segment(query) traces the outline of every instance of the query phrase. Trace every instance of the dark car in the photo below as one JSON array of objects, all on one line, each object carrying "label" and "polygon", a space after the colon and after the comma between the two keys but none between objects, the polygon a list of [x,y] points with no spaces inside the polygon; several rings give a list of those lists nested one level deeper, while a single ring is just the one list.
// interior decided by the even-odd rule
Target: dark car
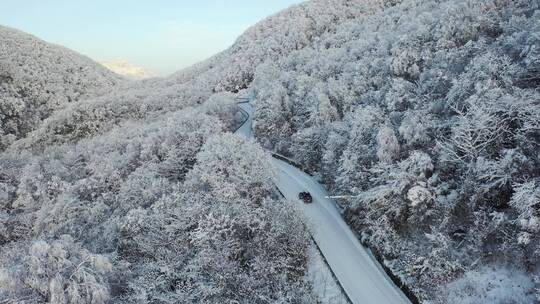
[{"label": "dark car", "polygon": [[307,204],[312,203],[313,199],[310,193],[308,192],[300,192],[298,196],[299,199],[303,201],[303,202]]}]

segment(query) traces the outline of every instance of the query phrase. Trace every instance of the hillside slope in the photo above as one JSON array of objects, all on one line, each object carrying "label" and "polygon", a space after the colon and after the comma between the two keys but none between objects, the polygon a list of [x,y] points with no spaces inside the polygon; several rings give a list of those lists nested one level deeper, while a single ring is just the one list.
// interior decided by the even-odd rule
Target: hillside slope
[{"label": "hillside slope", "polygon": [[308,282],[307,262],[310,240],[306,225],[292,203],[277,197],[273,184],[275,174],[267,155],[257,144],[229,134],[237,121],[233,95],[215,89],[220,79],[211,66],[219,60],[215,58],[165,79],[153,79],[126,85],[105,94],[69,104],[55,112],[38,127],[0,154],[0,296],[0,302],[30,303],[313,303],[317,301]]},{"label": "hillside slope", "polygon": [[303,49],[259,66],[252,87],[255,93],[255,135],[263,145],[297,161],[306,169],[319,175],[335,195],[341,196],[347,221],[390,269],[422,300],[446,303],[533,303],[538,293],[540,246],[540,161],[538,150],[540,142],[540,13],[538,1],[405,1],[394,1],[392,6],[364,17],[362,21],[345,21]]},{"label": "hillside slope", "polygon": [[[26,82],[29,92],[67,96],[79,102],[56,102],[45,98],[44,116],[38,111],[3,111],[19,119],[7,130],[20,138],[0,155],[0,301],[23,303],[62,302],[87,303],[313,303],[317,300],[305,278],[307,271],[308,226],[292,202],[281,200],[274,190],[275,172],[264,150],[256,143],[229,134],[238,120],[234,107],[234,94],[244,89],[255,95],[254,134],[261,146],[283,153],[317,174],[333,193],[346,196],[343,202],[346,221],[423,303],[532,303],[538,298],[540,206],[540,92],[540,16],[538,0],[465,0],[451,1],[389,0],[315,0],[300,4],[266,19],[246,31],[231,48],[203,62],[165,78],[152,79],[122,86],[102,95],[100,89],[118,83],[98,80],[102,72],[90,71],[79,83],[96,94],[79,95],[83,89],[64,88],[62,67],[52,77],[59,88],[42,91],[44,73]],[[2,92],[16,93],[13,76],[3,77]],[[34,75],[15,64],[11,74]]]},{"label": "hillside slope", "polygon": [[14,140],[24,136],[38,126],[41,121],[46,118],[54,111],[63,107],[69,103],[108,92],[112,88],[124,81],[121,77],[111,72],[85,57],[63,47],[50,44],[30,35],[8,27],[0,26],[0,149],[4,148]]},{"label": "hillside slope", "polygon": [[130,120],[137,120],[155,117],[167,112],[198,105],[208,101],[213,94],[221,92],[236,92],[249,86],[259,66],[266,61],[274,61],[311,44],[325,33],[333,32],[343,21],[359,22],[363,17],[383,8],[385,1],[363,1],[330,0],[306,2],[283,11],[260,22],[249,29],[228,49],[203,62],[178,72],[164,79],[155,79],[137,83],[133,86],[122,90],[115,90],[110,94],[78,104],[74,104],[62,111],[58,111],[37,130],[17,146],[23,148],[41,148],[48,145],[76,141],[86,137],[95,135]]}]

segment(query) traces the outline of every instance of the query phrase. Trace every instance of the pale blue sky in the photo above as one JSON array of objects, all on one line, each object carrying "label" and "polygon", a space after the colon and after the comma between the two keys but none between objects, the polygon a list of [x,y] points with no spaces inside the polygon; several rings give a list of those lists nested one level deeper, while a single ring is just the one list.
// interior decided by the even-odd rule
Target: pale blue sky
[{"label": "pale blue sky", "polygon": [[167,0],[0,0],[0,24],[16,28],[37,36],[47,41],[65,46],[99,61],[121,58],[162,75],[173,72],[209,57],[231,45],[237,37],[249,27],[265,17],[297,3],[304,2],[300,0]]}]

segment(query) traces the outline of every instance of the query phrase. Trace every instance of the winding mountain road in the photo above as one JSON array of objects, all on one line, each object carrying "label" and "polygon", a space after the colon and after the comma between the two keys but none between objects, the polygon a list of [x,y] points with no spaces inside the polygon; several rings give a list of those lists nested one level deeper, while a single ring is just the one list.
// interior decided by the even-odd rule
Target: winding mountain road
[{"label": "winding mountain road", "polygon": [[[310,192],[313,198],[313,204],[301,204],[306,217],[310,220],[312,227],[312,235],[316,243],[338,281],[352,303],[357,304],[382,304],[411,303],[397,286],[393,283],[367,249],[362,246],[354,234],[343,220],[336,206],[335,202],[327,198],[327,192],[317,181],[307,174],[286,162],[274,157],[272,161],[278,172],[278,179],[276,186],[287,199],[298,200],[298,193],[305,191]],[[237,105],[246,116],[246,121],[234,132],[249,138],[253,137],[252,130],[252,117],[255,110],[248,98]]]}]

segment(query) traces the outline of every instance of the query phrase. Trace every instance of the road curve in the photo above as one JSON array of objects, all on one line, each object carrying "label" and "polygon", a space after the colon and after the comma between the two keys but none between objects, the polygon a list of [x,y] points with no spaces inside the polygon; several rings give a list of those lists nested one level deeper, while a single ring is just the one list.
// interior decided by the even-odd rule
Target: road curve
[{"label": "road curve", "polygon": [[[284,161],[274,158],[271,160],[278,171],[278,179],[276,185],[286,199],[298,200],[298,192],[309,191],[314,199],[312,204],[301,204],[305,214],[312,224],[312,235],[331,269],[349,298],[354,304],[384,304],[411,303],[408,299],[390,279],[378,263],[360,243],[358,239],[343,220],[334,202],[327,198],[328,195],[324,187],[307,174]],[[248,100],[237,104],[246,116],[246,121],[234,132],[249,138],[253,137],[252,130],[252,117],[255,110]]]}]

